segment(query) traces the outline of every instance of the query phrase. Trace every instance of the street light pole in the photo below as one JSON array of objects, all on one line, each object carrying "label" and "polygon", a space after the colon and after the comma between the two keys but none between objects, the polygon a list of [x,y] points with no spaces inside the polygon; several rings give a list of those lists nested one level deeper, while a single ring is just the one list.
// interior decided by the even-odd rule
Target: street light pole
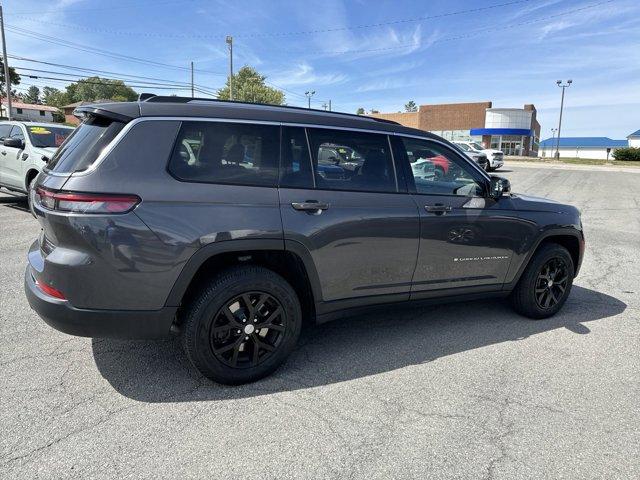
[{"label": "street light pole", "polygon": [[11,85],[10,72],[8,64],[8,60],[6,50],[6,44],[4,24],[4,19],[3,14],[2,7],[0,4],[0,26],[2,41],[2,46],[5,80],[5,85],[7,100],[7,109],[8,107],[7,117],[10,122],[12,119],[12,110],[11,89]]},{"label": "street light pole", "polygon": [[229,48],[229,82],[230,100],[234,101],[233,86],[233,40],[232,36],[227,35],[226,38],[226,42]]},{"label": "street light pole", "polygon": [[556,151],[555,158],[559,160],[559,145],[561,133],[561,129],[563,109],[565,90],[567,88],[572,84],[572,80],[570,78],[565,85],[564,83],[563,85],[562,80],[557,80],[556,84],[562,89],[561,103],[560,110],[559,120],[558,133],[556,143]]},{"label": "street light pole", "polygon": [[305,94],[307,96],[308,100],[308,107],[310,110],[311,106],[311,97],[317,92],[313,91],[306,91]]},{"label": "street light pole", "polygon": [[553,147],[555,143],[555,133],[557,130],[557,128],[551,128],[552,136],[551,150],[553,153]]}]

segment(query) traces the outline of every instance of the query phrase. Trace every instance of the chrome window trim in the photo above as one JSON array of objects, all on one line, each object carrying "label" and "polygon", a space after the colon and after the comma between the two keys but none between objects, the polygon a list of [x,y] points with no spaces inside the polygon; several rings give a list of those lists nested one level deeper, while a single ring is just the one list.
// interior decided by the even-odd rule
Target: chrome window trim
[{"label": "chrome window trim", "polygon": [[[306,128],[316,128],[367,133],[390,136],[390,135],[403,136],[425,140],[429,140],[440,143],[446,147],[448,146],[444,143],[432,138],[389,131],[363,128],[294,122],[287,122],[217,117],[164,116],[145,116],[136,118],[127,123],[110,144],[105,147],[97,158],[90,167],[85,170],[78,172],[65,172],[59,173],[47,170],[47,174],[54,176],[65,177],[76,177],[88,175],[93,173],[129,132],[133,128],[140,123],[148,121],[207,122],[216,122],[250,124],[283,126],[298,127],[304,128],[306,133]],[[489,179],[485,172],[469,159],[464,159],[471,165],[481,172],[485,178]],[[398,186],[397,174],[394,169],[394,175],[396,179],[396,190]],[[393,151],[391,150],[392,161],[393,159]],[[308,139],[306,143],[310,146]]]}]

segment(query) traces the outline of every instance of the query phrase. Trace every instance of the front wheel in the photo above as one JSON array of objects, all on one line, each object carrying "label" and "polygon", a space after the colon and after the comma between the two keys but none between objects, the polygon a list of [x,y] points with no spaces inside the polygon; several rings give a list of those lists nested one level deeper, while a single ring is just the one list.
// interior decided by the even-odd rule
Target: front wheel
[{"label": "front wheel", "polygon": [[183,338],[186,354],[195,367],[207,378],[222,384],[240,384],[255,381],[272,373],[284,362],[296,344],[301,330],[302,316],[300,303],[294,290],[282,277],[270,270],[260,267],[247,266],[232,268],[220,273],[202,288],[185,315]]},{"label": "front wheel", "polygon": [[571,289],[574,276],[574,267],[572,258],[567,249],[560,245],[553,243],[542,245],[534,255],[513,292],[511,296],[512,305],[517,312],[532,319],[541,319],[550,317],[560,310],[568,297]]}]

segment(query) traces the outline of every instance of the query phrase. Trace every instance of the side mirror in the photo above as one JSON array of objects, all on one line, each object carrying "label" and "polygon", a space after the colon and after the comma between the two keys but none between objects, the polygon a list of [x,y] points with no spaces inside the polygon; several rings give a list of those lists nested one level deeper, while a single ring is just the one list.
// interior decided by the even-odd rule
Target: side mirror
[{"label": "side mirror", "polygon": [[511,190],[510,181],[504,177],[496,176],[491,175],[489,196],[492,198],[497,199],[503,196],[510,194]]},{"label": "side mirror", "polygon": [[24,149],[24,142],[22,139],[16,138],[5,138],[3,142],[4,146],[9,147],[21,149]]}]

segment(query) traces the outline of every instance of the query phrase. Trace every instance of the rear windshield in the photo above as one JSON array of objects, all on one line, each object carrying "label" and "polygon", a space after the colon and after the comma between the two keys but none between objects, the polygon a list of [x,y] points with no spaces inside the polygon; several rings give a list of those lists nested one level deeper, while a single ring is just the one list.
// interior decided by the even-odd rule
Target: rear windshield
[{"label": "rear windshield", "polygon": [[73,131],[73,128],[68,128],[44,126],[37,126],[29,125],[26,127],[30,139],[33,146],[42,148],[51,147],[59,147]]},{"label": "rear windshield", "polygon": [[58,173],[71,173],[86,170],[94,163],[102,151],[124,127],[124,123],[114,121],[100,117],[89,117],[72,133],[56,152],[46,169]]}]

